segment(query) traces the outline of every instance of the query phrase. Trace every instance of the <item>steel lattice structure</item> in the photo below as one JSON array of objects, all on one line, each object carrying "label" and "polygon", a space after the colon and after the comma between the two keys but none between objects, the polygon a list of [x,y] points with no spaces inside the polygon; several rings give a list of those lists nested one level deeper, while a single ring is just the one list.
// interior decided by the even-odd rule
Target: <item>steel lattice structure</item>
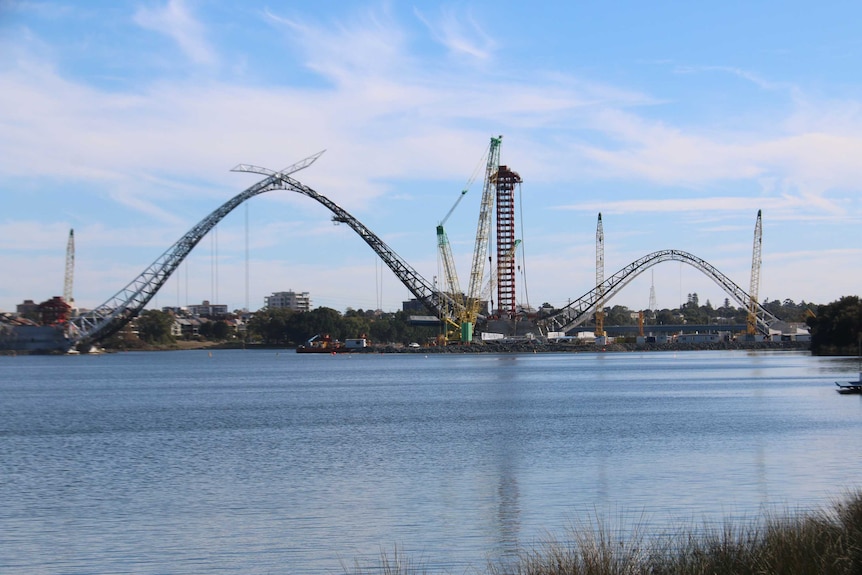
[{"label": "steel lattice structure", "polygon": [[506,255],[515,249],[515,186],[521,183],[520,175],[505,166],[500,166],[497,171],[496,184],[497,232],[496,239],[497,261],[497,311],[501,317],[514,318],[516,314],[515,259]]},{"label": "steel lattice structure", "polygon": [[463,312],[464,306],[447,295],[442,290],[438,290],[375,234],[352,215],[322,194],[282,173],[273,173],[269,170],[253,166],[244,166],[239,170],[263,174],[271,174],[269,178],[274,178],[279,188],[296,192],[311,198],[322,204],[333,213],[332,221],[347,224],[366,242],[393,272],[397,277],[419,301],[443,320],[454,324]]},{"label": "steel lattice structure", "polygon": [[780,320],[752,299],[749,295],[730,279],[706,261],[691,254],[680,250],[661,250],[647,255],[631,263],[579,298],[552,315],[542,319],[540,323],[546,331],[558,331],[565,332],[585,322],[594,311],[599,302],[609,300],[637,276],[653,266],[666,261],[678,261],[688,264],[702,272],[714,281],[741,306],[747,309],[752,306],[756,309],[757,329],[762,333],[768,333],[770,325]]},{"label": "steel lattice structure", "polygon": [[[276,189],[286,189],[282,177],[308,167],[324,152],[320,152],[278,172],[271,172],[268,177],[230,199],[198,223],[160,256],[137,277],[103,303],[91,311],[73,318],[69,322],[67,333],[72,347],[87,346],[113,334],[138,315],[197,244],[211,230],[230,212],[245,201],[257,195]],[[247,171],[245,165],[236,166],[235,171]]]}]

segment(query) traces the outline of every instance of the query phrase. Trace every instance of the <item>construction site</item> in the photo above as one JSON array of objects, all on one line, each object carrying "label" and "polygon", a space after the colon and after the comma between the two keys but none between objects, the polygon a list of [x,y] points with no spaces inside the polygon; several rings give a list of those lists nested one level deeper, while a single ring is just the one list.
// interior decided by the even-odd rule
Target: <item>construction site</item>
[{"label": "construction site", "polygon": [[[264,178],[223,204],[198,223],[122,289],[94,309],[76,311],[73,293],[75,252],[74,231],[70,231],[67,245],[64,294],[34,306],[40,321],[21,322],[9,321],[0,324],[0,350],[32,352],[66,352],[73,350],[85,352],[126,325],[140,313],[198,243],[231,211],[251,197],[276,189],[292,191],[317,201],[331,211],[333,222],[347,224],[368,245],[442,328],[439,344],[480,345],[485,342],[529,340],[562,341],[584,331],[584,326],[591,325],[595,344],[608,344],[604,326],[604,305],[636,276],[664,261],[678,261],[694,267],[717,283],[732,299],[749,312],[743,335],[751,341],[771,337],[779,320],[757,302],[760,279],[762,233],[761,212],[757,214],[753,244],[750,286],[747,292],[706,261],[682,250],[663,250],[650,253],[606,278],[604,267],[604,236],[601,213],[597,218],[595,287],[563,306],[536,311],[525,296],[518,301],[518,280],[523,281],[523,238],[518,237],[516,215],[522,179],[518,172],[500,162],[502,136],[491,137],[481,162],[436,228],[438,260],[443,275],[441,285],[426,279],[361,222],[330,199],[293,178],[293,174],[312,165],[324,152],[319,152],[279,172],[242,163],[232,171],[256,174]],[[445,226],[483,169],[483,181],[467,287],[462,286]],[[638,336],[644,337],[642,311]]]}]

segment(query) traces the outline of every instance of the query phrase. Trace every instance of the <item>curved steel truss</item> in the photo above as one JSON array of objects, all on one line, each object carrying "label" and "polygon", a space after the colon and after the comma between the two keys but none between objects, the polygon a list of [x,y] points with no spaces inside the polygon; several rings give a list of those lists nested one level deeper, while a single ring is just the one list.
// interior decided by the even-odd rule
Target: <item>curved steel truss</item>
[{"label": "curved steel truss", "polygon": [[[203,219],[161,255],[132,281],[96,308],[69,321],[67,332],[70,346],[87,346],[111,335],[123,327],[127,322],[136,317],[203,237],[219,223],[228,213],[247,200],[257,195],[276,189],[285,189],[282,178],[307,167],[316,161],[323,152],[319,152],[279,172],[271,172],[267,177],[229,200]],[[244,171],[242,164],[233,170]]]},{"label": "curved steel truss", "polygon": [[[660,250],[647,255],[631,263],[579,298],[552,315],[542,319],[541,324],[549,331],[558,331],[565,332],[587,321],[594,312],[599,302],[609,300],[632,280],[651,267],[665,261],[678,261],[688,264],[702,272],[716,283],[742,307],[749,309],[752,303],[750,296],[731,280],[708,262],[689,253],[678,250]],[[779,320],[757,302],[753,302],[754,306],[758,331],[764,334],[769,334],[769,326]]]},{"label": "curved steel truss", "polygon": [[244,166],[242,170],[262,174],[268,174],[277,181],[280,188],[293,191],[314,199],[332,212],[332,221],[339,223],[344,223],[351,227],[376,253],[415,297],[438,317],[452,325],[458,325],[457,321],[465,306],[437,288],[430,283],[374,233],[348,212],[325,196],[285,174],[273,174],[269,169],[252,166]]}]

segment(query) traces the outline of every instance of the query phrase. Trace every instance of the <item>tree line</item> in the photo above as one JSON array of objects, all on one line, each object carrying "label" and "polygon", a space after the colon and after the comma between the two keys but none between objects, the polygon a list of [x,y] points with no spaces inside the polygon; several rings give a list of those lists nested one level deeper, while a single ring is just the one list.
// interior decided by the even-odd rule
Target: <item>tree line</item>
[{"label": "tree line", "polygon": [[[245,333],[239,333],[226,321],[219,319],[201,323],[197,339],[220,341],[243,339],[247,343],[289,347],[301,344],[316,335],[328,334],[334,339],[365,337],[373,342],[388,343],[431,342],[440,335],[440,327],[411,326],[407,311],[383,312],[349,308],[343,313],[327,307],[322,307],[306,312],[298,312],[287,309],[261,309],[248,321]],[[862,305],[858,296],[846,296],[832,303],[821,305],[804,302],[796,303],[791,300],[765,300],[761,305],[782,321],[804,323],[810,328],[812,353],[823,355],[855,355],[862,341]],[[676,309],[644,310],[645,325],[706,325],[738,325],[746,323],[748,313],[745,308],[731,305],[727,297],[719,308],[708,301],[701,305],[697,293],[688,294],[686,303]],[[135,330],[128,329],[114,336],[106,345],[110,347],[131,348],[147,345],[168,345],[176,341],[170,330],[175,318],[172,314],[156,310],[146,310],[135,321]],[[605,325],[637,325],[639,313],[621,305],[605,307]],[[539,317],[552,313],[555,309],[546,302],[539,310]]]}]

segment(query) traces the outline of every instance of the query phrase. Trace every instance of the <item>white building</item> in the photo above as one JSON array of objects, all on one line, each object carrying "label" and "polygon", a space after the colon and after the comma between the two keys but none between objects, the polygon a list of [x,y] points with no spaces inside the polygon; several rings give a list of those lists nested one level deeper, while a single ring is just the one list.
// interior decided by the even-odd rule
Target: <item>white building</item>
[{"label": "white building", "polygon": [[201,316],[214,317],[226,315],[228,312],[228,306],[225,304],[212,304],[207,300],[203,300],[202,304],[193,304],[188,306],[189,313],[195,316]]},{"label": "white building", "polygon": [[294,311],[306,312],[311,310],[311,302],[309,292],[305,292],[297,293],[290,290],[285,292],[274,292],[272,295],[265,297],[265,307],[268,309],[290,309]]}]

